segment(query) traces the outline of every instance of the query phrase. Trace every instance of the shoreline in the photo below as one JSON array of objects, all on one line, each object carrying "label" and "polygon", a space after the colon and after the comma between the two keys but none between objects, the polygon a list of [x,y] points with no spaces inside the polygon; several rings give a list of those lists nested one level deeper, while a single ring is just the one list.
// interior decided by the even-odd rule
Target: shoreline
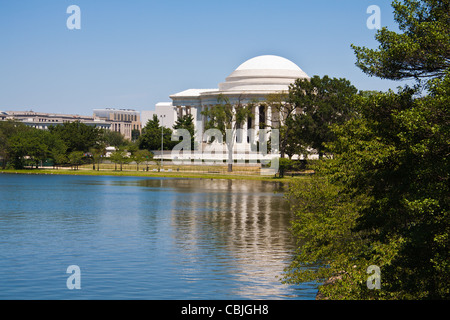
[{"label": "shoreline", "polygon": [[104,170],[96,171],[98,170],[84,169],[75,170],[69,169],[24,169],[20,170],[10,169],[1,170],[0,168],[0,174],[11,174],[34,175],[73,175],[104,176],[119,176],[159,178],[171,178],[194,179],[205,179],[228,180],[246,180],[287,183],[294,180],[308,177],[308,174],[292,177],[288,177],[278,178],[273,176],[253,175],[226,174],[208,173],[197,173],[175,172],[154,172],[126,171]]}]

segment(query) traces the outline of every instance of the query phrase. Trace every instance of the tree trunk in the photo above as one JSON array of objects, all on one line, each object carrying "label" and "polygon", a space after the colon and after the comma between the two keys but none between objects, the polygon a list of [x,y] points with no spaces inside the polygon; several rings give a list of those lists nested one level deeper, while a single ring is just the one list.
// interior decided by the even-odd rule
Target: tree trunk
[{"label": "tree trunk", "polygon": [[233,164],[233,150],[231,146],[231,151],[229,147],[228,152],[228,172],[232,172],[233,168],[232,170]]},{"label": "tree trunk", "polygon": [[228,151],[228,172],[232,172],[233,162],[233,152],[234,142],[236,138],[235,135],[235,130],[232,134],[231,142],[229,139],[227,134],[227,143],[226,143]]}]

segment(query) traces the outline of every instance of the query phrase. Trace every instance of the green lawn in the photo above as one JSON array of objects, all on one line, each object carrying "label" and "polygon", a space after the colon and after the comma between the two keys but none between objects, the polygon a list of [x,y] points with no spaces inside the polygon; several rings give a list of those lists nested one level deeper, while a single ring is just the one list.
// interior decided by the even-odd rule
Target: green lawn
[{"label": "green lawn", "polygon": [[124,170],[122,171],[111,169],[92,170],[92,165],[90,168],[80,167],[79,170],[67,169],[28,169],[18,170],[12,169],[4,170],[0,170],[0,173],[11,174],[44,174],[67,175],[83,175],[102,176],[106,175],[115,176],[157,177],[189,178],[208,179],[228,179],[253,180],[277,182],[288,182],[297,179],[304,179],[310,175],[307,174],[293,177],[289,176],[282,178],[271,176],[264,176],[254,172],[244,174],[240,171],[236,170],[235,172],[228,173],[221,170],[216,170],[209,173],[207,167],[202,171],[197,172],[185,170],[176,171],[176,169],[171,172],[166,171],[167,169],[163,172],[151,171],[143,171],[129,170]]}]

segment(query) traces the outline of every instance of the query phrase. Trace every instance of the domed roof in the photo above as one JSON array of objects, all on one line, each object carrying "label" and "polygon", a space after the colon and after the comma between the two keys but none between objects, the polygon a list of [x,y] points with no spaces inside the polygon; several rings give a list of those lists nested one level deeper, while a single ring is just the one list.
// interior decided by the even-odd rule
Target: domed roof
[{"label": "domed roof", "polygon": [[262,55],[248,60],[240,65],[230,76],[226,78],[226,82],[219,84],[219,91],[267,91],[272,92],[283,91],[287,91],[290,85],[300,78],[304,78],[309,79],[308,75],[304,72],[293,62],[285,58],[272,55]]},{"label": "domed roof", "polygon": [[296,64],[289,60],[285,58],[279,56],[271,55],[261,55],[263,56],[258,56],[248,60],[240,65],[236,70],[253,70],[270,69],[289,70],[302,71]]}]

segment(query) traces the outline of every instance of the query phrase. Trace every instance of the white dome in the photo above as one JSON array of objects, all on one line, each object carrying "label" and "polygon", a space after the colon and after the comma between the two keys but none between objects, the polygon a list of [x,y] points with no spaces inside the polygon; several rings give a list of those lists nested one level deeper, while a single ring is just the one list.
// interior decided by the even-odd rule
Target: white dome
[{"label": "white dome", "polygon": [[285,58],[277,56],[271,55],[262,55],[264,56],[259,56],[248,60],[239,66],[236,70],[258,70],[265,69],[265,70],[269,69],[274,70],[274,69],[283,70],[287,70],[302,71],[296,64],[289,60]]},{"label": "white dome", "polygon": [[226,82],[219,84],[219,91],[268,91],[272,92],[287,91],[290,85],[300,78],[305,78],[309,79],[308,75],[304,72],[293,62],[285,58],[272,55],[263,55],[248,60],[239,66],[230,76],[226,78]]}]

